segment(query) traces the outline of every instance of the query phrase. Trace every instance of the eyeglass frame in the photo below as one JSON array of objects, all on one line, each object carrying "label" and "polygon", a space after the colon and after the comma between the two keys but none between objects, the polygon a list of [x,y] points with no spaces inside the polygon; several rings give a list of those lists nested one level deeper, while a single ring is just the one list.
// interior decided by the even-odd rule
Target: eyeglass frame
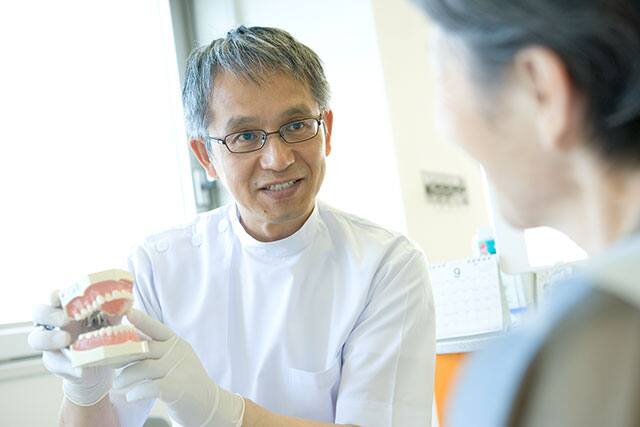
[{"label": "eyeglass frame", "polygon": [[[224,145],[229,152],[233,154],[247,154],[256,152],[264,148],[270,135],[279,134],[282,141],[289,145],[294,145],[308,141],[314,138],[318,135],[321,126],[325,124],[324,113],[322,111],[318,117],[308,117],[292,120],[285,123],[278,128],[278,130],[272,132],[268,132],[263,129],[251,129],[229,133],[222,138],[216,138],[209,135],[205,136],[205,147],[209,153],[211,150],[210,142],[213,141],[220,145]],[[261,132],[263,136],[261,137],[262,142],[259,148],[249,151],[236,152],[231,150],[225,140],[230,136],[246,132]],[[308,120],[313,119],[318,123],[318,126],[315,134],[303,140],[294,142],[288,142],[283,135],[283,128],[288,125],[297,122]]]}]

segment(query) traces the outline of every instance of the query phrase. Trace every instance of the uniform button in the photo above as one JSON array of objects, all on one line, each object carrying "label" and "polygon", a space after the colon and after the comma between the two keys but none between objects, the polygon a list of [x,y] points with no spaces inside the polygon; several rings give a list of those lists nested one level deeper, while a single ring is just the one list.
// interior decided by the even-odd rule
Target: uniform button
[{"label": "uniform button", "polygon": [[223,219],[223,220],[220,221],[218,225],[218,231],[221,233],[225,232],[228,228],[228,221]]},{"label": "uniform button", "polygon": [[156,243],[155,247],[157,252],[161,253],[166,252],[169,248],[169,244],[168,242],[163,240],[157,243]]}]

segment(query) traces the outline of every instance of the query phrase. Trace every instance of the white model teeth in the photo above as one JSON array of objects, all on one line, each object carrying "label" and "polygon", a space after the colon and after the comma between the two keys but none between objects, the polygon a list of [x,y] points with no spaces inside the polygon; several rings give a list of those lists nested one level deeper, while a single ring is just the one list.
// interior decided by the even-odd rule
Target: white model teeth
[{"label": "white model teeth", "polygon": [[285,183],[269,185],[267,188],[271,191],[281,191],[288,188],[292,187],[295,183],[297,181],[293,180]]},{"label": "white model teeth", "polygon": [[133,296],[132,293],[126,290],[114,290],[113,292],[102,295],[97,296],[95,300],[81,308],[80,312],[73,316],[74,320],[78,321],[83,320],[90,316],[93,312],[98,311],[100,306],[106,302],[109,302],[118,299],[124,299],[133,300]]},{"label": "white model teeth", "polygon": [[105,295],[105,301],[108,302],[118,299],[130,297],[131,293],[124,291],[114,290],[114,291]]},{"label": "white model teeth", "polygon": [[94,331],[89,332],[82,334],[78,335],[78,340],[99,337],[110,336],[125,332],[134,332],[135,328],[131,325],[117,325],[115,326],[111,326]]}]

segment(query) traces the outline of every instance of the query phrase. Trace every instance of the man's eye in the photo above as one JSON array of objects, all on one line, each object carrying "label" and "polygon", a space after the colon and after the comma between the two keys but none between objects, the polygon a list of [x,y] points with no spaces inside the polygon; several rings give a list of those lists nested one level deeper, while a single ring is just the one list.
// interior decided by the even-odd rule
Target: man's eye
[{"label": "man's eye", "polygon": [[293,122],[287,125],[287,130],[290,131],[298,131],[304,129],[305,125],[306,124],[302,121],[297,121],[299,122]]},{"label": "man's eye", "polygon": [[248,144],[255,143],[259,137],[256,132],[241,132],[234,135],[229,142],[232,144]]},{"label": "man's eye", "polygon": [[239,141],[242,142],[251,142],[255,140],[257,138],[256,137],[255,133],[251,132],[244,132],[246,133],[241,133],[239,136]]}]

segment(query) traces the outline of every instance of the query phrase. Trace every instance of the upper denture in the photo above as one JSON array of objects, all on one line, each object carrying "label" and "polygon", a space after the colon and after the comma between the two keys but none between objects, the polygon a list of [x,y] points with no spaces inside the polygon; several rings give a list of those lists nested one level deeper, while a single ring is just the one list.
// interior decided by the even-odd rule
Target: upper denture
[{"label": "upper denture", "polygon": [[93,312],[100,311],[112,315],[122,315],[131,306],[133,299],[132,291],[133,289],[133,282],[124,278],[119,280],[107,280],[95,283],[91,285],[85,290],[84,295],[73,298],[65,307],[66,313],[69,317],[77,320],[81,320],[87,317]]}]

